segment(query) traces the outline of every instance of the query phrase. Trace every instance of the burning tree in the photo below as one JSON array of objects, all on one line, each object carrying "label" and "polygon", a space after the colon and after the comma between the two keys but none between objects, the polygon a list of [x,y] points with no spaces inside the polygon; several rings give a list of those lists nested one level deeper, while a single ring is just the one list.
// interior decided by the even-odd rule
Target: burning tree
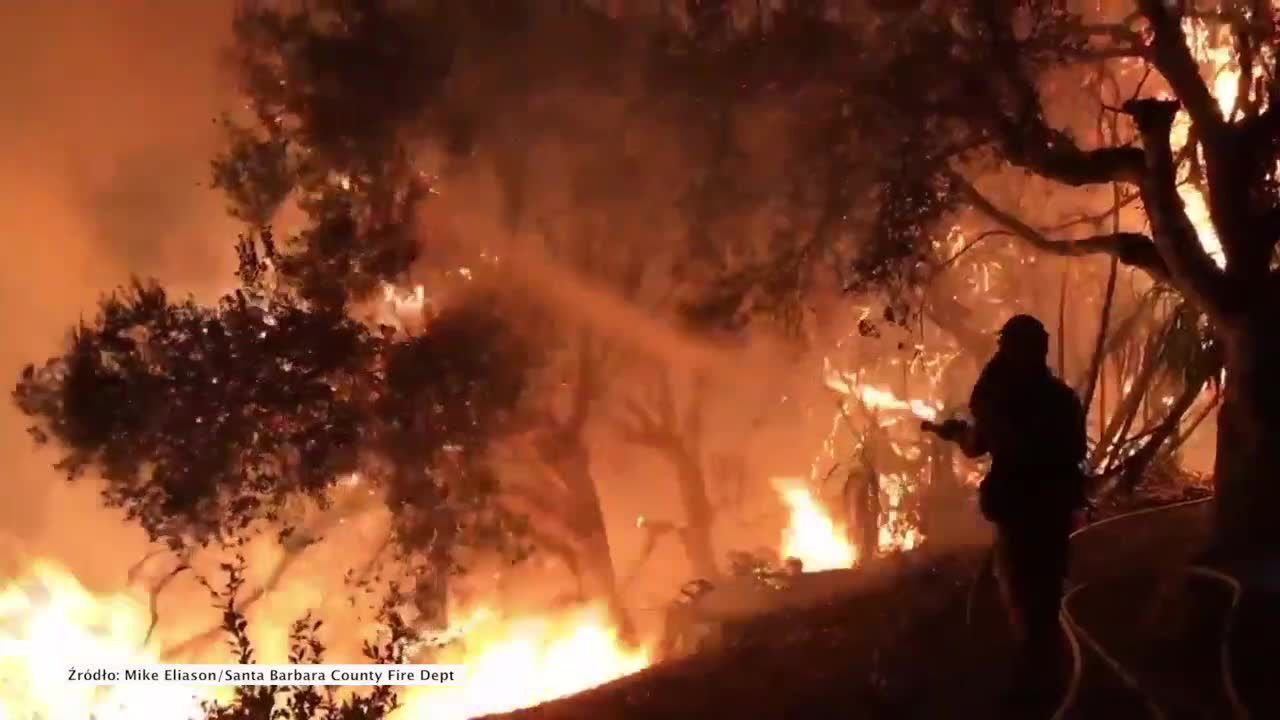
[{"label": "burning tree", "polygon": [[[1256,368],[1269,351],[1260,326],[1273,284],[1269,249],[1261,272],[1245,231],[1267,226],[1269,169],[1247,164],[1243,148],[1270,148],[1270,29],[1259,10],[1181,18],[1153,3],[1129,17],[1082,18],[1050,2],[932,3],[908,10],[877,2],[690,0],[684,3],[483,3],[322,0],[291,9],[247,1],[236,15],[234,54],[248,108],[222,119],[229,145],[212,169],[233,213],[246,223],[239,288],[213,307],[177,300],[143,283],[103,302],[100,317],[80,328],[65,355],[23,376],[16,396],[42,436],[65,448],[68,471],[100,471],[108,480],[107,498],[175,548],[226,539],[291,518],[300,497],[326,503],[346,486],[375,490],[395,517],[394,545],[436,582],[460,568],[458,550],[513,549],[512,536],[531,538],[607,598],[618,625],[623,605],[600,501],[602,481],[590,432],[599,419],[630,410],[618,434],[668,458],[688,517],[683,538],[696,573],[716,574],[706,448],[706,387],[679,399],[673,378],[687,369],[642,345],[626,322],[651,317],[664,324],[684,292],[724,278],[682,321],[742,320],[746,308],[773,310],[789,329],[809,329],[805,302],[826,291],[891,290],[871,321],[905,325],[923,316],[950,337],[956,366],[989,353],[987,327],[964,307],[982,293],[1014,297],[1039,286],[1008,256],[981,255],[1001,233],[1058,256],[1107,255],[1148,273],[1156,284],[1147,308],[1099,333],[1097,358],[1121,357],[1136,380],[1100,431],[1095,465],[1112,469],[1182,433],[1181,418],[1219,368],[1199,317],[1208,316],[1227,352],[1228,397],[1222,443],[1266,433],[1270,386]],[[890,457],[896,437],[869,431],[877,451],[865,489],[858,549],[906,547],[919,533],[883,538],[890,513],[916,518],[914,505],[880,506],[881,497],[905,495],[907,474],[955,474],[948,458]],[[1091,220],[1041,230],[989,188],[1013,165],[1058,184],[1120,188],[1087,202]],[[1208,27],[1234,29],[1242,100],[1225,115],[1204,107],[1205,83],[1178,45]],[[1075,73],[1097,79],[1089,89],[1108,93],[1099,150],[1050,125],[1056,97],[1047,86]],[[1275,492],[1234,465],[1220,472],[1223,539],[1240,544],[1262,530],[1246,501]],[[1195,362],[1163,422],[1135,453],[1136,419],[1165,366]],[[1189,227],[1181,167],[1210,191],[1208,210],[1226,253],[1220,269]],[[489,222],[457,244],[421,230],[451,195]],[[1182,121],[1168,101],[1136,100],[1150,65],[1187,106],[1188,140],[1169,145]],[[941,271],[968,262],[966,273],[1002,263],[1000,291],[987,283],[958,300]],[[382,292],[412,321],[380,327],[365,318]],[[1086,397],[1107,392],[1102,360],[1091,360],[1080,384]],[[638,312],[613,317],[583,312],[599,295]],[[445,583],[423,581],[420,608],[439,610]],[[628,381],[650,373],[659,379],[651,398],[631,394]],[[1059,242],[1048,236],[1109,222],[1095,237]],[[492,447],[518,450],[516,471],[493,464]],[[1125,232],[1140,200],[1154,232]],[[974,234],[964,208],[1003,229]],[[1257,463],[1276,459],[1258,443],[1243,446]],[[436,161],[443,177],[427,179],[424,156]],[[795,502],[826,519],[808,495]],[[618,360],[639,349],[641,363]]]},{"label": "burning tree", "polygon": [[[76,329],[66,354],[25,371],[14,395],[21,409],[35,420],[34,434],[67,450],[60,466],[73,476],[94,469],[106,479],[105,499],[173,549],[238,540],[270,523],[289,525],[303,497],[324,506],[349,481],[379,492],[393,513],[395,544],[421,572],[419,607],[428,616],[440,614],[447,577],[458,569],[455,551],[466,546],[510,550],[519,521],[492,502],[497,487],[485,450],[520,398],[527,368],[536,365],[493,292],[459,281],[440,298],[421,331],[406,332],[362,320],[369,303],[404,274],[420,253],[414,222],[429,185],[409,157],[410,118],[422,116],[444,70],[426,8],[322,3],[310,17],[246,3],[236,17],[236,57],[248,102],[248,118],[224,118],[228,148],[213,164],[214,183],[248,227],[240,242],[239,287],[211,306],[171,298],[162,288],[142,282],[102,300],[98,317]],[[301,217],[299,230],[287,236],[273,234],[265,225],[290,212]]]},{"label": "burning tree", "polygon": [[[1188,4],[1142,0],[1122,18],[1088,18],[1052,2],[950,4],[935,11],[888,16],[908,38],[889,66],[922,80],[921,92],[891,94],[895,107],[936,128],[907,147],[918,171],[905,177],[920,188],[913,201],[886,215],[886,235],[903,261],[915,255],[920,242],[906,231],[924,231],[931,220],[966,202],[988,213],[1038,249],[1063,255],[1108,254],[1173,288],[1209,318],[1224,359],[1224,399],[1219,418],[1219,449],[1215,471],[1218,545],[1227,552],[1274,549],[1277,539],[1268,516],[1278,497],[1266,470],[1278,461],[1269,438],[1276,432],[1280,396],[1263,368],[1276,351],[1264,325],[1277,300],[1273,263],[1277,196],[1274,184],[1277,110],[1272,102],[1275,24],[1270,3],[1226,4],[1210,13]],[[1112,186],[1136,188],[1150,233],[1120,229],[1082,239],[1054,241],[1012,215],[1003,212],[966,178],[981,154],[1065,187]],[[1123,63],[1133,59],[1160,75],[1174,99],[1142,98],[1137,85],[1115,111],[1134,126],[1140,146],[1119,144],[1089,149],[1049,122],[1043,84],[1081,64]],[[1196,32],[1226,30],[1239,71],[1234,101],[1223,107],[1215,97],[1191,48]],[[1221,246],[1224,263],[1214,262],[1212,239],[1196,226],[1180,188],[1183,164],[1192,167],[1190,182],[1204,191],[1212,234]],[[1189,120],[1186,145],[1175,155],[1173,134],[1182,112]],[[937,77],[945,64],[947,83],[929,82],[921,72]]]},{"label": "burning tree", "polygon": [[[1197,377],[1186,378],[1192,401],[1211,377],[1220,351],[1224,397],[1219,412],[1216,545],[1230,554],[1275,547],[1277,540],[1269,515],[1280,496],[1266,469],[1278,461],[1269,439],[1276,430],[1280,397],[1264,367],[1277,351],[1264,325],[1276,302],[1275,254],[1277,193],[1274,184],[1277,110],[1273,101],[1276,28],[1271,3],[1116,2],[1085,12],[1059,1],[1020,1],[939,3],[897,7],[889,3],[863,2],[864,21],[856,27],[828,25],[860,61],[845,66],[846,90],[815,113],[835,139],[849,139],[855,129],[883,139],[889,151],[835,168],[841,152],[829,153],[823,185],[841,227],[866,230],[822,233],[818,222],[807,254],[835,266],[842,284],[850,290],[888,289],[898,322],[914,317],[915,289],[928,282],[939,263],[936,230],[949,231],[960,210],[971,209],[1039,252],[1069,258],[1107,256],[1181,296],[1198,315]],[[1091,236],[1057,240],[1053,235],[1091,223],[1069,223],[1052,232],[1036,213],[1010,210],[988,186],[1016,179],[1039,192],[1111,209],[1079,213],[1112,222]],[[706,307],[737,307],[748,286],[776,299],[804,285],[801,269],[814,267],[791,245],[757,266],[729,273],[728,297]],[[868,218],[847,195],[870,175],[874,191]],[[1180,412],[1150,440],[1178,435]],[[1093,103],[1098,113],[1079,113],[1080,96]],[[1081,388],[1091,394],[1096,382],[1087,377]],[[811,136],[821,135],[820,122],[810,122]],[[1149,455],[1160,443],[1147,443],[1140,452]],[[819,17],[827,4],[810,3]]]},{"label": "burning tree", "polygon": [[[550,13],[541,2],[493,6],[329,0],[296,9],[245,1],[235,14],[233,59],[247,105],[221,120],[228,146],[213,164],[214,183],[246,226],[241,243],[241,286],[213,307],[171,298],[159,287],[141,283],[103,301],[100,316],[79,329],[67,354],[23,375],[15,398],[37,422],[37,435],[68,450],[63,466],[73,474],[95,469],[108,478],[107,502],[123,507],[155,537],[179,549],[250,532],[265,522],[287,521],[299,496],[325,503],[346,478],[383,493],[396,521],[395,544],[442,576],[448,574],[456,544],[499,545],[522,524],[493,500],[500,491],[486,452],[491,441],[554,415],[536,431],[536,454],[553,479],[537,490],[558,489],[573,500],[557,508],[577,547],[560,552],[595,577],[615,606],[620,605],[584,428],[611,372],[602,363],[611,340],[596,327],[551,319],[508,271],[470,249],[419,243],[419,215],[434,186],[418,168],[423,146],[445,150],[447,168],[465,167],[474,154],[491,161],[501,189],[502,218],[514,236],[553,213],[537,204],[536,190],[561,179],[541,174],[530,147],[583,130],[554,102],[546,116],[525,112],[513,127],[503,110],[526,107],[537,92],[609,90],[618,73],[596,72],[564,56],[565,46],[599,51],[600,31],[644,55],[653,29],[647,23],[626,24],[577,2]],[[610,135],[596,143],[602,155],[573,179],[573,213],[607,215],[617,229],[620,207],[639,219],[648,210],[600,181],[635,155]],[[606,237],[573,237],[544,249],[547,263],[597,277],[628,299],[638,276],[629,266],[613,271],[591,258],[610,254]],[[549,413],[558,392],[532,399],[522,390],[542,367],[537,345],[575,377],[567,413]],[[363,317],[384,291],[404,311],[423,314],[411,328],[380,327]],[[530,26],[538,29],[536,72],[520,77],[525,61],[509,42]],[[434,272],[431,298],[397,289],[425,266]],[[532,529],[545,548],[560,547],[544,524]],[[439,269],[465,264],[465,281],[443,277]],[[427,583],[437,595],[419,601],[438,610],[442,583]],[[686,116],[670,121],[657,106],[651,121],[679,126]],[[674,79],[687,67],[666,68]]]},{"label": "burning tree", "polygon": [[[313,686],[251,686],[235,688],[234,693],[227,701],[209,700],[201,703],[205,720],[382,720],[391,716],[401,705],[394,687],[380,686],[367,693],[341,699],[332,687],[322,691]],[[206,583],[222,614],[222,629],[238,663],[247,665],[255,663],[255,650],[248,634],[248,622],[238,604],[237,594],[245,582],[243,558],[224,566],[227,576],[225,587],[217,590]],[[397,614],[395,592],[388,596],[379,612],[379,625],[387,630],[385,636],[364,644],[365,659],[375,664],[401,664],[407,662],[413,645],[421,640],[409,625]],[[289,664],[320,664],[324,661],[325,645],[317,636],[323,622],[308,615],[293,622],[289,634]]]},{"label": "burning tree", "polygon": [[503,374],[520,367],[519,352],[482,302],[440,315],[428,333],[400,341],[379,335],[337,310],[311,306],[279,292],[260,293],[251,283],[212,307],[169,299],[160,287],[140,284],[103,300],[98,319],[77,329],[66,354],[37,369],[29,366],[14,393],[21,409],[38,422],[32,429],[38,441],[51,440],[67,451],[59,466],[74,478],[92,468],[107,480],[104,498],[173,549],[231,541],[262,529],[264,522],[290,523],[299,496],[324,505],[348,476],[384,490],[397,518],[396,535],[403,547],[423,552],[430,559],[428,577],[441,582],[452,570],[454,548],[474,543],[500,546],[513,523],[488,505],[495,486],[480,459],[490,433],[520,394],[521,377]]}]

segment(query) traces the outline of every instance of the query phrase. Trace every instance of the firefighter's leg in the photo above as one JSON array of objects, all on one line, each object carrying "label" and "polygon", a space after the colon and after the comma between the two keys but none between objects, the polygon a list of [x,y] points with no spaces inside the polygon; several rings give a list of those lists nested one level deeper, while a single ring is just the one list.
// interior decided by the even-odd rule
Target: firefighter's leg
[{"label": "firefighter's leg", "polygon": [[1011,542],[1006,538],[1002,545],[1003,553],[998,554],[997,571],[1017,647],[1013,678],[1015,694],[1038,696],[1050,691],[1060,679],[1060,661],[1063,656],[1062,637],[1058,621],[1058,614],[1062,589],[1062,575],[1051,545],[1033,538],[1018,537]]},{"label": "firefighter's leg", "polygon": [[1052,687],[1061,679],[1064,669],[1065,651],[1059,616],[1066,570],[1066,537],[1059,538],[1055,535],[1043,538],[1031,548],[1035,553],[1026,559],[1025,567],[1019,574],[1018,602],[1023,608],[1025,635],[1024,660],[1033,676],[1031,680],[1041,687]]},{"label": "firefighter's leg", "polygon": [[1023,647],[1026,637],[1026,619],[1019,586],[1020,582],[1017,575],[1018,563],[1014,553],[1016,546],[1005,533],[999,533],[996,540],[993,556],[993,569],[1010,630],[1018,647]]}]

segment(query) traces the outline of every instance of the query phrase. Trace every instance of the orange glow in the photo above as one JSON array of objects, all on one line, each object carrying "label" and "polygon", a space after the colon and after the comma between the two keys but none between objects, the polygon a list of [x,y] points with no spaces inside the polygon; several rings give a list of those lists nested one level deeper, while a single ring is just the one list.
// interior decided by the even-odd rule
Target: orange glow
[{"label": "orange glow", "polygon": [[783,532],[781,544],[782,558],[794,558],[802,561],[804,572],[815,572],[853,567],[858,559],[857,548],[848,540],[846,531],[835,522],[799,478],[780,478],[775,480],[775,486],[790,512],[789,524]]},{"label": "orange glow", "polygon": [[[1229,42],[1222,42],[1217,38],[1212,37],[1208,27],[1203,21],[1189,18],[1183,21],[1190,45],[1197,60],[1209,66],[1211,75],[1210,88],[1224,117],[1229,117],[1234,109],[1238,97],[1240,70],[1234,59],[1234,53]],[[1201,245],[1219,267],[1225,267],[1226,258],[1212,221],[1205,197],[1198,187],[1185,181],[1178,188],[1179,195],[1183,201],[1188,219],[1195,229]],[[1186,112],[1180,112],[1175,121],[1171,139],[1176,152],[1186,145],[1191,124]]]},{"label": "orange glow", "polygon": [[[73,686],[65,683],[65,664],[115,664],[161,662],[157,654],[139,646],[151,620],[146,601],[129,594],[97,596],[82,587],[73,575],[51,562],[34,562],[24,577],[0,589],[0,720],[87,720],[178,720],[203,718],[201,701],[230,699],[232,688],[131,685],[112,687]],[[448,648],[437,661],[467,665],[467,684],[457,688],[408,688],[396,720],[428,717],[437,720],[458,720],[527,707],[585,690],[648,667],[652,660],[647,648],[631,648],[621,641],[603,606],[594,605],[560,613],[507,618],[483,607],[470,613],[450,632],[461,639],[456,648]]]},{"label": "orange glow", "polygon": [[911,524],[901,510],[905,497],[910,491],[910,483],[905,475],[895,473],[883,475],[879,478],[881,491],[886,495],[888,500],[887,507],[879,524],[877,540],[878,550],[883,553],[912,551],[925,539],[917,527]]},{"label": "orange glow", "polygon": [[151,621],[146,604],[133,596],[120,594],[98,597],[83,588],[73,575],[52,562],[36,561],[25,576],[0,589],[0,720],[26,720],[33,717],[48,720],[148,720],[179,720],[203,717],[199,701],[213,698],[212,688],[168,686],[141,686],[95,687],[66,684],[65,665],[72,663],[106,664],[159,662],[156,655],[138,646]]},{"label": "orange glow", "polygon": [[927,420],[937,420],[940,409],[935,403],[921,399],[902,399],[890,390],[882,386],[859,382],[853,374],[841,372],[834,369],[827,363],[824,380],[827,387],[841,394],[855,398],[870,410],[877,411],[891,411],[908,412],[919,418]]},{"label": "orange glow", "polygon": [[[823,446],[823,451],[810,468],[809,480],[814,483],[827,472],[823,468],[824,462],[841,462],[836,439],[843,432],[862,433],[854,424],[860,417],[850,409],[859,405],[872,412],[874,422],[882,428],[899,427],[888,432],[902,433],[901,419],[912,417],[924,420],[936,420],[941,414],[942,404],[925,397],[903,398],[884,385],[866,382],[863,373],[842,371],[834,367],[829,359],[824,359],[824,385],[842,396]],[[802,560],[806,571],[854,566],[869,550],[850,545],[844,528],[835,525],[801,483],[797,486],[778,487],[784,500],[791,509],[791,524],[784,539],[784,556],[793,555]],[[906,500],[914,490],[915,483],[903,473],[879,474],[877,478],[883,507],[878,520],[876,547],[870,553],[907,552],[919,547],[925,538],[904,510]],[[909,444],[899,444],[904,435],[898,434],[890,443],[895,453],[909,459],[919,458],[919,449]],[[926,364],[923,368],[930,388],[937,384],[937,369]],[[843,559],[846,551],[851,559]],[[800,553],[808,554],[812,562]]]},{"label": "orange glow", "polygon": [[422,284],[415,285],[412,290],[405,290],[389,284],[383,284],[383,301],[398,315],[414,316],[421,314],[427,306],[427,300],[425,294],[425,288]]},{"label": "orange glow", "polygon": [[463,664],[467,669],[466,684],[457,687],[437,688],[413,688],[407,693],[404,706],[395,715],[396,720],[427,718],[434,720],[460,720],[523,708],[571,695],[638,671],[652,663],[648,649],[629,647],[622,642],[603,605],[593,605],[561,613],[521,617],[505,617],[487,608],[476,609],[461,620],[452,633],[464,637],[458,648],[449,647],[437,662]]}]

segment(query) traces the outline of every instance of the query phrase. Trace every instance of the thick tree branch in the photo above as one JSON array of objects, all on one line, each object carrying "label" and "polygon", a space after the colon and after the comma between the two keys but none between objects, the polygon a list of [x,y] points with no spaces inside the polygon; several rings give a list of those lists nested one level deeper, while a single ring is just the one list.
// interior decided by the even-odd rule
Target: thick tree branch
[{"label": "thick tree branch", "polygon": [[[1009,14],[998,11],[997,4],[984,3],[980,16],[991,41],[988,50],[992,55],[996,77],[981,75],[971,79],[975,98],[987,98],[991,113],[992,128],[1006,158],[1012,164],[1062,183],[1074,186],[1115,182],[1138,184],[1142,175],[1142,153],[1134,148],[1112,147],[1087,151],[1082,149],[1066,134],[1047,125],[1036,84],[1025,72],[1021,55],[1024,45],[1017,39]],[[1002,88],[1008,95],[1002,99],[1000,90],[993,91],[993,87]]]},{"label": "thick tree branch", "polygon": [[628,417],[619,419],[616,424],[617,431],[628,442],[647,447],[668,454],[678,462],[697,456],[702,428],[701,408],[703,385],[696,377],[692,389],[692,396],[684,412],[679,412],[669,369],[659,368],[646,403],[634,397],[623,400],[623,409]]},{"label": "thick tree branch", "polygon": [[1225,124],[1217,103],[1201,75],[1199,66],[1188,45],[1181,23],[1182,19],[1181,12],[1172,10],[1164,0],[1139,0],[1139,8],[1150,24],[1152,32],[1151,59],[1186,109],[1193,123],[1199,127],[1205,136],[1215,136]]},{"label": "thick tree branch", "polygon": [[626,420],[619,420],[616,424],[617,431],[626,442],[665,452],[673,452],[680,448],[679,438],[673,427],[661,415],[650,410],[637,400],[632,398],[624,401],[624,407],[630,417]]},{"label": "thick tree branch", "polygon": [[1061,241],[1050,240],[1041,233],[1015,216],[997,207],[966,180],[957,175],[952,179],[973,207],[1007,228],[1015,235],[1039,250],[1059,256],[1074,257],[1101,254],[1114,256],[1127,265],[1145,270],[1155,279],[1163,281],[1168,279],[1168,271],[1151,239],[1139,233],[1122,232],[1093,236],[1077,240]]},{"label": "thick tree branch", "polygon": [[1170,133],[1179,104],[1175,101],[1144,99],[1126,102],[1123,110],[1134,117],[1143,142],[1146,172],[1140,187],[1145,208],[1153,230],[1153,241],[1167,269],[1171,283],[1213,318],[1220,319],[1229,312],[1232,297],[1225,282],[1225,277],[1200,243],[1197,233],[1186,215],[1184,203],[1177,191],[1176,166],[1170,142]]},{"label": "thick tree branch", "polygon": [[1084,151],[1064,137],[1059,137],[1046,127],[1040,127],[1040,141],[1012,140],[1026,131],[1011,123],[1002,131],[1005,137],[1004,150],[1007,159],[1012,164],[1058,182],[1077,187],[1087,185],[1117,182],[1136,184],[1142,179],[1142,150],[1128,147],[1113,147]]}]

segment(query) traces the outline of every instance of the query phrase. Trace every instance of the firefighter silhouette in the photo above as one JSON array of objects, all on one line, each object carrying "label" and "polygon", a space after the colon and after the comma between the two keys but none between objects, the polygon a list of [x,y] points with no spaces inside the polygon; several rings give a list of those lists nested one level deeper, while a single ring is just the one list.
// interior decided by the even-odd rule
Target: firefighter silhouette
[{"label": "firefighter silhouette", "polygon": [[959,444],[968,457],[991,454],[991,468],[978,490],[982,513],[995,527],[994,567],[1009,621],[1019,646],[1019,685],[1051,679],[1062,652],[1058,616],[1069,559],[1069,538],[1075,513],[1085,505],[1083,463],[1087,450],[1084,410],[1074,391],[1053,375],[1047,364],[1049,337],[1043,325],[1031,315],[1016,315],[1001,329],[997,351],[982,371],[969,400],[974,423],[951,419],[939,425],[926,424],[926,429]]}]

